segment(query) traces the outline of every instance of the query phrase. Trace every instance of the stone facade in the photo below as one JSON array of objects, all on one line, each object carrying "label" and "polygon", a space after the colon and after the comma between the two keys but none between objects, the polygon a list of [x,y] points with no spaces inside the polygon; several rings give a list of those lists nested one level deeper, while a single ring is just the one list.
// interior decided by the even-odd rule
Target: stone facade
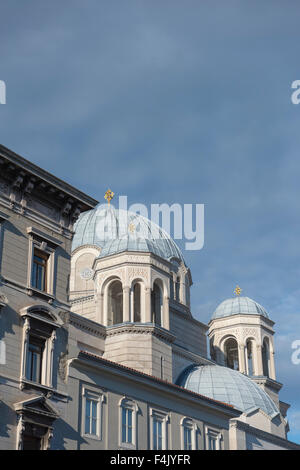
[{"label": "stone facade", "polygon": [[[151,253],[126,252],[101,258],[99,246],[87,245],[71,250],[74,223],[81,212],[91,210],[97,202],[0,145],[0,449],[194,449],[299,448],[277,432],[276,423],[272,422],[268,428],[260,411],[252,418],[230,405],[182,388],[175,383],[180,373],[192,364],[207,365],[215,363],[207,356],[206,337],[208,326],[194,319],[190,309],[189,292],[192,282],[190,272],[181,260],[169,262]],[[264,328],[272,336],[272,324],[241,324],[222,324],[217,331],[209,330],[213,337],[229,328],[248,332],[253,338]],[[110,287],[115,280],[122,283],[121,321],[114,322],[110,310]],[[285,416],[287,405],[278,400],[279,384],[274,377],[255,377],[259,385],[271,394]],[[162,293],[159,317],[154,317],[151,296],[156,283]],[[137,282],[140,287],[139,319],[135,319],[134,288]]]}]

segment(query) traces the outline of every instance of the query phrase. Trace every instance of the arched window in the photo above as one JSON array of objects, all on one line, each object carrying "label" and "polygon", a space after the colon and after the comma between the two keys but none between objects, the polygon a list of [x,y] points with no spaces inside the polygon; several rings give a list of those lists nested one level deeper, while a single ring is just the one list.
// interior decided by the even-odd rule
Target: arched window
[{"label": "arched window", "polygon": [[265,338],[263,342],[262,354],[263,370],[263,375],[269,377],[269,361],[270,357],[269,346],[269,342],[267,338]]},{"label": "arched window", "polygon": [[225,346],[225,348],[224,353],[225,351],[226,366],[230,368],[235,370],[239,370],[238,348],[238,345],[236,340],[232,338],[230,338],[226,341]]},{"label": "arched window", "polygon": [[251,339],[248,339],[246,345],[247,364],[247,374],[250,376],[254,375],[253,362],[253,343]]},{"label": "arched window", "polygon": [[139,409],[136,403],[129,398],[124,397],[119,403],[119,447],[126,449],[136,449],[137,441],[137,414]]},{"label": "arched window", "polygon": [[122,283],[117,280],[111,283],[108,290],[108,325],[118,324],[123,322],[123,294]]},{"label": "arched window", "polygon": [[141,320],[141,286],[138,282],[134,285],[133,292],[134,297],[133,302],[134,316],[133,321],[136,322],[140,322]]},{"label": "arched window", "polygon": [[152,323],[156,324],[161,325],[162,313],[162,296],[160,287],[155,283],[153,289],[151,293],[151,299],[152,319]]},{"label": "arched window", "polygon": [[178,275],[176,279],[175,292],[175,300],[179,302],[180,300],[180,278]]}]

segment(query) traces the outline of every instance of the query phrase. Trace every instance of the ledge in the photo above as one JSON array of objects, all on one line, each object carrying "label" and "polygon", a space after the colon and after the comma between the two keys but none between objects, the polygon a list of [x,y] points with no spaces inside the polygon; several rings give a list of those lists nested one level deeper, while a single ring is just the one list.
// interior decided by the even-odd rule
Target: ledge
[{"label": "ledge", "polygon": [[54,388],[50,386],[48,386],[34,382],[31,381],[23,377],[20,381],[20,389],[22,390],[31,388],[39,391],[46,395],[48,399],[49,398],[53,396],[65,398],[68,398],[69,395],[63,392],[60,392]]},{"label": "ledge", "polygon": [[106,332],[107,337],[125,333],[146,334],[150,334],[154,336],[158,337],[172,343],[174,342],[176,338],[170,331],[151,323],[133,323],[127,322],[129,323],[124,323],[110,326],[106,328]]},{"label": "ledge", "polygon": [[9,216],[6,214],[2,212],[0,212],[0,223],[4,222],[9,219]]},{"label": "ledge", "polygon": [[54,297],[53,295],[35,288],[30,286],[31,287],[27,287],[27,294],[32,297],[33,296],[41,297],[42,299],[47,300],[48,304],[52,304],[55,299],[55,295]]},{"label": "ledge", "polygon": [[35,228],[31,227],[27,227],[26,232],[34,237],[35,236],[36,236],[43,239],[56,246],[58,246],[62,244],[62,241],[59,240]]}]

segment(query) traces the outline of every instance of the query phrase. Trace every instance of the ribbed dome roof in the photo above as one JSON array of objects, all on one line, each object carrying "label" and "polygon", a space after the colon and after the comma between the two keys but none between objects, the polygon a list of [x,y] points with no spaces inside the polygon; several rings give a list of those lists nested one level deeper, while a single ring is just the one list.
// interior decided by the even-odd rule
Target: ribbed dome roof
[{"label": "ribbed dome roof", "polygon": [[265,391],[248,377],[238,371],[228,368],[216,365],[204,365],[206,366],[193,365],[184,370],[177,381],[177,384],[189,390],[219,401],[232,405],[243,412],[248,413],[259,408],[271,417],[276,416],[279,412],[275,404]]},{"label": "ribbed dome roof", "polygon": [[241,297],[237,297],[228,299],[222,302],[217,308],[212,316],[212,319],[220,318],[238,314],[245,314],[262,315],[267,318],[269,317],[265,309],[259,304],[255,301],[247,297]]},{"label": "ribbed dome roof", "polygon": [[183,255],[178,247],[169,234],[154,223],[139,214],[119,209],[115,209],[113,205],[103,204],[94,209],[82,214],[75,225],[75,232],[72,245],[72,250],[84,245],[95,245],[101,248],[100,258],[106,256],[126,251],[150,252],[167,260],[174,258],[184,261]]}]

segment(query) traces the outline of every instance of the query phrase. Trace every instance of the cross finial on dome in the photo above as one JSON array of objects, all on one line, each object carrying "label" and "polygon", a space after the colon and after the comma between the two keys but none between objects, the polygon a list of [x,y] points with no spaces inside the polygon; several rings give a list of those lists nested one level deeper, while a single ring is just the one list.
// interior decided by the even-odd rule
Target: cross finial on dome
[{"label": "cross finial on dome", "polygon": [[240,296],[240,295],[242,291],[242,289],[237,285],[234,291],[234,293],[237,295],[235,296]]},{"label": "cross finial on dome", "polygon": [[107,201],[109,205],[111,200],[112,200],[114,196],[114,192],[109,189],[105,192],[105,193],[104,197]]}]

